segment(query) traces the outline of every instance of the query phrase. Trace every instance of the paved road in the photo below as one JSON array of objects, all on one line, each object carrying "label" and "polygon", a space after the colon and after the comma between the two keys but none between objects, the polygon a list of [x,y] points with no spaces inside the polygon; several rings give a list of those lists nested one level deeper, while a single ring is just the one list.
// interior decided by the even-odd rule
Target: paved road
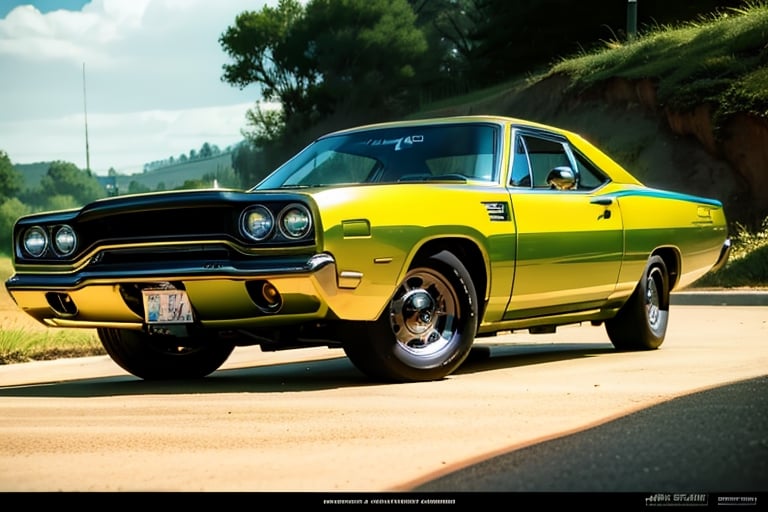
[{"label": "paved road", "polygon": [[601,327],[563,327],[557,334],[533,336],[521,333],[486,340],[459,372],[442,382],[395,385],[372,385],[337,352],[321,348],[267,354],[255,349],[238,349],[226,366],[203,381],[148,383],[124,373],[105,357],[0,366],[0,491],[302,491],[310,501],[316,492],[338,497],[357,492],[368,496],[418,496],[427,490],[468,499],[463,493],[572,491],[637,493],[637,500],[665,493],[746,493],[757,496],[767,479],[768,431],[766,424],[766,377],[768,373],[768,306],[692,306],[674,305],[668,339],[659,351],[623,354],[613,350]]}]

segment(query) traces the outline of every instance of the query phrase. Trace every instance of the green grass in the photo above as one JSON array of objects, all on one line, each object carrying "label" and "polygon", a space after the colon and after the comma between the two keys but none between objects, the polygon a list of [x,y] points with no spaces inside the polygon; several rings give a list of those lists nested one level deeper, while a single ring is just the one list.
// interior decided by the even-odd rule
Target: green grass
[{"label": "green grass", "polygon": [[[75,329],[47,328],[21,312],[2,286],[0,293],[0,318],[2,322],[0,329],[0,364],[6,364],[40,360],[47,360],[65,357],[79,357],[106,354],[93,329]],[[0,257],[0,280],[4,283],[12,273],[12,266],[9,257]]]},{"label": "green grass", "polygon": [[754,232],[742,227],[732,236],[733,246],[730,258],[725,267],[716,272],[709,273],[694,283],[694,287],[724,287],[728,288],[743,287],[768,287],[768,217],[763,222],[762,229]]},{"label": "green grass", "polygon": [[10,330],[0,329],[0,365],[6,364],[55,359],[98,355],[102,355],[106,353],[96,335],[90,331],[82,331],[78,329],[57,329],[44,332],[34,332],[23,329],[16,329]]},{"label": "green grass", "polygon": [[768,3],[764,1],[746,3],[742,9],[735,9],[675,27],[650,27],[632,41],[607,41],[602,48],[562,60],[550,69],[549,75],[568,75],[572,92],[583,92],[593,86],[615,78],[634,80],[650,79],[658,84],[658,100],[661,105],[680,110],[707,103],[717,106],[714,117],[717,124],[735,113],[748,112],[761,117],[768,117]]}]

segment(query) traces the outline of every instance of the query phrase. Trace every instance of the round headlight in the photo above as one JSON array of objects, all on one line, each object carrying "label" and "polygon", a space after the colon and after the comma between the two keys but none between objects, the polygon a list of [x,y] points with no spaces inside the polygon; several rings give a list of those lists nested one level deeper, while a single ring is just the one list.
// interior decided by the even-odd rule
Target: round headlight
[{"label": "round headlight", "polygon": [[241,219],[241,228],[244,234],[253,240],[260,241],[268,237],[271,233],[274,227],[274,219],[272,213],[265,206],[256,206],[245,211]]},{"label": "round headlight", "polygon": [[64,225],[57,229],[54,236],[54,246],[57,252],[62,256],[66,256],[72,253],[75,249],[77,241],[76,235],[74,231],[70,226]]},{"label": "round headlight", "polygon": [[280,224],[282,232],[288,237],[294,239],[298,239],[303,237],[310,231],[311,225],[311,216],[309,211],[305,206],[298,204],[293,204],[285,208],[280,215]]},{"label": "round headlight", "polygon": [[48,243],[48,239],[45,231],[39,226],[34,226],[26,231],[23,237],[23,246],[27,253],[34,257],[39,257],[45,253]]}]

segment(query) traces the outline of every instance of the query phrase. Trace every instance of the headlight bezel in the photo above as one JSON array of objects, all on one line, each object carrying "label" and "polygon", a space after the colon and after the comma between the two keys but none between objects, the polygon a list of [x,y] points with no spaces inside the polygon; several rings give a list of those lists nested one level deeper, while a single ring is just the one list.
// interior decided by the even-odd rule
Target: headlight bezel
[{"label": "headlight bezel", "polygon": [[[38,225],[34,225],[24,230],[24,231],[21,235],[19,245],[24,254],[34,258],[41,258],[47,253],[50,242],[48,231],[42,226]],[[39,246],[39,250],[37,249],[30,248],[30,242],[32,235],[39,235],[38,242],[43,244]]]},{"label": "headlight bezel", "polygon": [[[270,246],[303,244],[312,240],[314,236],[315,222],[312,210],[310,206],[301,201],[289,200],[290,201],[258,202],[250,204],[241,211],[238,218],[238,229],[240,234],[247,242],[252,243],[268,244]],[[263,219],[264,229],[259,231],[253,228],[259,222],[254,223],[254,213],[259,215]]]},{"label": "headlight bezel", "polygon": [[[52,229],[51,243],[56,254],[62,257],[66,257],[74,253],[78,245],[78,237],[73,227],[66,224],[62,225],[56,226]],[[69,235],[71,239],[68,243],[72,245],[68,248],[62,248],[63,242],[60,242],[59,238],[64,231],[69,231]]]},{"label": "headlight bezel", "polygon": [[[267,240],[275,231],[276,220],[272,211],[264,205],[260,204],[256,204],[250,206],[243,211],[240,216],[239,225],[240,230],[243,235],[250,240],[260,242]],[[265,213],[264,220],[268,220],[270,225],[266,231],[260,235],[254,233],[252,229],[248,227],[250,223],[249,217],[256,212],[261,212]]]},{"label": "headlight bezel", "polygon": [[[305,239],[312,230],[312,215],[308,207],[301,203],[291,203],[283,208],[278,215],[278,226],[280,231],[283,236],[292,241]],[[305,223],[300,229],[295,231],[291,228],[285,225],[293,211],[299,212]]]},{"label": "headlight bezel", "polygon": [[75,253],[79,245],[79,236],[74,227],[68,224],[34,224],[23,229],[18,236],[18,253],[21,257],[33,259],[58,258],[66,258]]}]

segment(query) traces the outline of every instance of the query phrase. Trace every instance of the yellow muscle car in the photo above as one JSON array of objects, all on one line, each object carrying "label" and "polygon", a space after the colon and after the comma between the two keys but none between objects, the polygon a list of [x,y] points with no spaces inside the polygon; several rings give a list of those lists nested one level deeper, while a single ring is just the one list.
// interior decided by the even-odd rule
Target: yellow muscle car
[{"label": "yellow muscle car", "polygon": [[730,245],[724,212],[720,201],[647,187],[581,136],[557,128],[506,117],[468,116],[376,124],[321,136],[250,190],[205,190],[162,192],[106,198],[76,210],[27,215],[14,224],[13,274],[4,284],[20,309],[51,327],[95,328],[107,352],[119,366],[141,379],[201,378],[221,367],[236,346],[257,345],[267,352],[318,345],[342,348],[354,365],[371,379],[403,382],[442,379],[460,367],[477,338],[505,331],[555,332],[556,326],[586,322],[604,327],[617,350],[655,350],[665,340],[671,291],[689,284],[727,261]]}]

